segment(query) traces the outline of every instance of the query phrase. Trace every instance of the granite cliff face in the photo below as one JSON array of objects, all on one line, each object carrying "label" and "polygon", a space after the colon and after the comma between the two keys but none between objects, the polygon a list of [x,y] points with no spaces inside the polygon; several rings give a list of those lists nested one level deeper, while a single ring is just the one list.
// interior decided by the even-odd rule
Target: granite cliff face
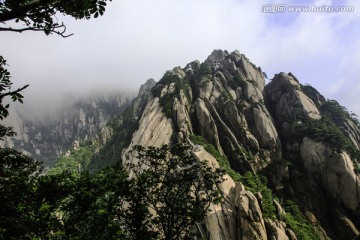
[{"label": "granite cliff face", "polygon": [[[360,222],[359,134],[359,123],[342,107],[334,101],[327,100],[316,90],[309,86],[303,86],[292,74],[278,73],[266,86],[263,71],[237,51],[231,52],[216,50],[202,63],[195,61],[188,64],[183,68],[178,67],[166,72],[164,76],[152,89],[142,111],[137,111],[139,118],[138,126],[132,137],[130,144],[122,152],[122,163],[136,161],[128,152],[134,145],[153,146],[159,147],[163,145],[177,142],[194,144],[193,140],[200,135],[207,145],[213,146],[218,154],[227,158],[229,163],[229,171],[225,181],[219,185],[224,195],[225,200],[223,204],[212,206],[211,211],[203,224],[198,229],[202,237],[208,239],[354,239],[359,236]],[[216,167],[226,167],[199,143],[195,143],[193,153],[194,157],[200,161],[207,160]],[[256,179],[267,177],[268,182],[262,183],[263,190],[258,191],[251,184],[250,178],[244,176],[252,176]]]},{"label": "granite cliff face", "polygon": [[[318,239],[359,239],[360,221],[360,164],[360,123],[334,100],[328,100],[310,85],[302,85],[292,73],[278,73],[266,85],[263,71],[247,59],[245,55],[235,51],[231,53],[216,49],[204,62],[194,61],[182,68],[178,67],[168,71],[164,75],[156,84],[151,78],[141,87],[138,95],[124,112],[111,120],[94,135],[90,137],[96,130],[91,123],[100,121],[101,112],[93,118],[76,109],[76,119],[71,132],[60,135],[78,133],[82,126],[89,127],[82,136],[94,149],[88,169],[95,170],[119,160],[124,164],[138,161],[129,151],[136,145],[160,147],[165,144],[186,143],[193,146],[192,154],[196,161],[208,161],[212,168],[223,168],[226,172],[225,181],[217,185],[223,195],[224,200],[221,204],[211,205],[209,213],[203,223],[196,224],[197,236],[201,239],[269,239],[273,240]],[[63,129],[61,123],[53,129]],[[25,133],[22,138],[31,142]],[[20,126],[20,131],[25,132],[26,127]]]},{"label": "granite cliff face", "polygon": [[7,138],[2,144],[6,147],[12,147],[44,163],[44,166],[52,166],[59,155],[63,154],[71,148],[76,147],[80,141],[85,141],[90,139],[113,118],[124,111],[130,104],[133,97],[130,93],[124,94],[110,94],[112,95],[97,94],[72,101],[57,110],[54,114],[40,117],[36,115],[36,109],[18,108],[11,113],[9,118],[5,119],[5,125],[12,126],[17,134],[14,138]]}]

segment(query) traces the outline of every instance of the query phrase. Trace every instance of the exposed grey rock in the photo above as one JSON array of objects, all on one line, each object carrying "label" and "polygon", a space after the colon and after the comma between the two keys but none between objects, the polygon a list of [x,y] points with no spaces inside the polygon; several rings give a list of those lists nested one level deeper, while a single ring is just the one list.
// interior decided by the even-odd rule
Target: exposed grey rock
[{"label": "exposed grey rock", "polygon": [[196,114],[199,124],[199,128],[200,134],[210,141],[216,148],[222,152],[221,147],[218,136],[218,130],[214,120],[209,111],[205,105],[204,101],[199,98],[195,101],[196,107]]},{"label": "exposed grey rock", "polygon": [[288,236],[289,240],[297,240],[298,239],[295,234],[291,229],[287,228],[286,229],[286,235]]},{"label": "exposed grey rock", "polygon": [[194,76],[194,72],[199,70],[200,66],[200,62],[197,60],[195,61],[194,61],[186,65],[185,70],[185,72],[191,76]]},{"label": "exposed grey rock", "polygon": [[360,131],[359,129],[354,122],[347,119],[345,122],[344,121],[340,127],[340,128],[345,135],[350,139],[357,149],[360,149]]},{"label": "exposed grey rock", "polygon": [[256,68],[242,55],[242,57],[239,62],[240,67],[243,73],[245,74],[246,78],[251,80],[255,81],[257,85],[261,92],[264,90],[265,85],[265,81],[261,71],[260,70]]},{"label": "exposed grey rock", "polygon": [[154,79],[150,79],[146,81],[146,83],[141,85],[139,91],[138,95],[135,99],[133,104],[134,114],[135,117],[140,117],[141,114],[145,106],[150,99],[151,97],[151,91],[152,87],[154,87],[156,83]]},{"label": "exposed grey rock", "polygon": [[270,239],[279,240],[289,240],[289,239],[284,228],[279,222],[275,220],[265,219],[265,223],[268,235]]},{"label": "exposed grey rock", "polygon": [[198,89],[199,96],[200,98],[204,98],[208,99],[210,98],[213,87],[213,84],[211,80],[210,82],[210,79],[204,77],[202,78],[201,78],[197,85]]},{"label": "exposed grey rock", "polygon": [[274,198],[273,202],[276,208],[278,216],[281,217],[285,215],[286,214],[279,202],[275,199]]},{"label": "exposed grey rock", "polygon": [[143,113],[140,121],[138,130],[134,134],[130,145],[141,145],[145,147],[152,146],[159,147],[170,142],[170,139],[173,132],[173,124],[172,120],[166,117],[162,111],[160,107],[158,102],[160,98],[153,98],[147,105]]},{"label": "exposed grey rock", "polygon": [[215,104],[217,100],[221,97],[225,90],[221,82],[222,81],[215,77],[214,76],[213,82],[213,86],[211,94],[211,97],[209,99],[212,104]]},{"label": "exposed grey rock", "polygon": [[267,95],[270,100],[276,104],[276,119],[281,122],[283,122],[293,114],[298,110],[296,109],[301,109],[302,113],[309,118],[317,120],[321,118],[320,113],[313,101],[302,92],[299,82],[297,81],[291,76],[284,73],[276,74],[274,78],[267,86],[266,89]]},{"label": "exposed grey rock", "polygon": [[[194,133],[202,136],[218,150],[222,155],[226,155],[233,169],[240,172],[261,170],[269,174],[268,179],[273,187],[274,193],[287,193],[300,201],[304,208],[305,216],[323,232],[322,236],[335,236],[326,224],[322,226],[324,220],[314,208],[319,207],[315,204],[326,202],[322,190],[337,200],[337,204],[342,204],[355,213],[359,206],[359,199],[354,192],[360,192],[358,184],[360,181],[353,171],[351,160],[346,153],[334,153],[326,144],[310,142],[305,138],[303,142],[288,142],[285,137],[282,147],[279,134],[284,134],[291,129],[292,123],[290,118],[299,112],[308,119],[317,120],[321,118],[318,108],[321,99],[317,94],[309,96],[303,92],[299,82],[293,74],[279,73],[264,90],[265,82],[260,68],[258,68],[237,51],[230,53],[216,49],[205,62],[212,71],[200,74],[200,62],[194,61],[182,69],[178,66],[166,74],[176,74],[183,83],[192,87],[188,90],[184,88],[178,92],[178,86],[173,83],[163,86],[161,97],[172,92],[176,95],[173,99],[171,120],[166,117],[158,103],[159,99],[150,99],[143,112],[138,129],[134,134],[132,142],[123,155],[123,162],[136,161],[127,153],[131,146],[138,144],[146,146],[160,146],[175,138],[180,142],[187,141],[189,136]],[[246,190],[242,184],[234,182],[229,176],[225,175],[226,180],[218,186],[224,194],[224,202],[210,207],[210,211],[204,223],[206,228],[198,227],[204,239],[297,239],[295,233],[283,222],[273,219],[264,219],[261,211],[262,201],[261,194],[254,194]],[[195,146],[192,153],[198,161],[208,161],[214,170],[219,167],[217,161],[200,146]],[[360,134],[356,126],[350,122],[343,126],[342,130],[355,144]],[[284,217],[285,212],[280,203],[274,200],[278,218]],[[349,224],[349,231],[355,234],[356,224],[349,216],[343,223]],[[288,163],[294,160],[302,162],[304,169],[293,169],[297,166],[288,167]],[[294,179],[302,178],[303,172],[310,179],[303,179],[302,185],[292,186]],[[307,183],[311,186],[303,191],[304,198],[298,197],[296,191],[303,187],[308,187]],[[310,189],[315,191],[305,192]]]},{"label": "exposed grey rock", "polygon": [[186,77],[186,73],[180,68],[182,67],[176,67],[172,70],[173,74],[177,75],[180,79],[182,79]]},{"label": "exposed grey rock", "polygon": [[330,147],[324,144],[305,137],[300,147],[301,158],[308,174],[319,176],[321,183],[332,197],[342,203],[348,208],[352,210],[357,210],[360,206],[360,198],[359,194],[360,190],[360,178],[355,173],[353,164],[348,154],[345,152],[338,153],[333,151]]},{"label": "exposed grey rock", "polygon": [[[225,199],[223,203],[218,205],[212,204],[210,207],[210,211],[205,220],[206,227],[208,234],[207,238],[215,240],[220,239],[228,240],[233,239],[267,239],[266,231],[264,222],[259,204],[255,196],[250,192],[245,190],[244,186],[240,183],[235,183],[231,177],[226,174],[224,177],[226,180],[217,186],[222,190]],[[199,161],[207,161],[214,170],[219,167],[216,159],[202,148],[196,148],[196,151],[192,152],[194,157]],[[240,226],[236,224],[239,222]]]},{"label": "exposed grey rock", "polygon": [[276,147],[278,140],[278,135],[276,130],[271,120],[264,112],[258,109],[254,108],[253,111],[254,118],[255,122],[255,126],[259,137],[257,138],[261,146],[265,148],[269,148],[271,149]]},{"label": "exposed grey rock", "polygon": [[220,50],[214,50],[208,57],[205,61],[207,63],[215,63],[219,62],[224,59],[227,54],[224,51]]},{"label": "exposed grey rock", "polygon": [[253,99],[252,102],[259,102],[264,100],[263,97],[261,90],[256,86],[254,84],[247,81],[245,81],[245,87],[243,89],[244,96],[248,99],[252,98]]},{"label": "exposed grey rock", "polygon": [[176,97],[174,101],[174,106],[173,108],[175,112],[175,115],[176,123],[180,132],[184,134],[184,136],[188,136],[193,133],[192,129],[192,126],[190,118],[186,108],[185,107],[186,105],[180,103],[180,102]]},{"label": "exposed grey rock", "polygon": [[[140,145],[146,147],[150,146],[159,147],[163,146],[165,144],[169,144],[171,137],[174,132],[174,128],[172,120],[166,117],[162,111],[161,107],[159,105],[159,98],[157,97],[149,101],[145,109],[139,122],[139,128],[134,133],[130,144],[127,148],[123,150],[122,157],[122,163],[125,165],[130,162],[136,163],[137,159],[128,152],[134,147],[132,146]],[[130,172],[130,178],[132,175]]]}]

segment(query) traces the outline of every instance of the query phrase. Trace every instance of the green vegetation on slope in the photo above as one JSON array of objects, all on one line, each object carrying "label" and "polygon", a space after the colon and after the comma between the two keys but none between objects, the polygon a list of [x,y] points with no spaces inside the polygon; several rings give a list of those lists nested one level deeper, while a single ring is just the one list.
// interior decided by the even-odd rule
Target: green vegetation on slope
[{"label": "green vegetation on slope", "polygon": [[201,136],[195,135],[191,135],[190,138],[190,140],[197,144],[202,145],[206,151],[210,153],[217,161],[222,169],[235,181],[239,181],[241,178],[240,174],[235,171],[231,168],[228,160],[226,156],[222,156],[215,148],[212,144],[207,143],[207,141]]},{"label": "green vegetation on slope", "polygon": [[221,168],[234,180],[242,182],[247,189],[255,194],[260,193],[262,197],[261,206],[263,217],[266,218],[277,219],[285,222],[301,240],[313,240],[320,239],[319,236],[314,228],[301,212],[295,202],[288,199],[284,201],[286,214],[283,216],[278,216],[276,210],[274,203],[274,199],[276,199],[272,191],[267,185],[267,178],[259,174],[255,174],[248,172],[242,175],[232,169],[226,156],[222,156],[211,143],[210,145],[202,136],[190,135],[190,140],[197,144],[202,145],[206,151],[208,151],[218,162]]},{"label": "green vegetation on slope", "polygon": [[276,208],[274,204],[274,199],[276,199],[272,192],[272,190],[267,187],[267,181],[266,177],[258,174],[252,174],[251,172],[247,172],[244,176],[241,177],[241,181],[247,188],[249,190],[255,194],[259,192],[262,196],[262,201],[261,208],[262,206],[263,217],[268,218],[277,219],[285,222],[294,232],[298,239],[305,240],[315,240],[320,239],[319,235],[311,224],[304,216],[300,210],[298,205],[292,200],[288,199],[281,201],[283,206],[286,213],[282,216],[278,216],[276,213]]},{"label": "green vegetation on slope", "polygon": [[264,176],[248,172],[241,176],[241,182],[245,185],[247,189],[256,194],[257,193],[259,192],[262,196],[262,209],[263,217],[270,218],[276,218],[276,209],[273,203],[274,197],[271,190],[267,187],[267,180]]},{"label": "green vegetation on slope", "polygon": [[333,150],[338,152],[345,151],[350,154],[357,172],[360,172],[360,170],[355,163],[360,159],[360,152],[349,138],[341,131],[340,127],[348,121],[353,121],[357,126],[358,122],[357,119],[349,114],[346,109],[333,100],[329,100],[322,105],[320,109],[322,116],[321,120],[316,120],[310,119],[303,114],[300,108],[295,109],[295,112],[290,120],[290,127],[285,136],[284,135],[286,142],[302,142],[303,137],[308,137],[314,139],[315,141],[328,143]]},{"label": "green vegetation on slope", "polygon": [[[152,95],[155,97],[159,97],[159,104],[162,108],[162,110],[166,116],[166,117],[171,118],[173,117],[173,109],[174,99],[177,98],[179,99],[180,95],[180,91],[183,90],[183,92],[187,98],[190,98],[188,93],[190,90],[190,82],[185,78],[186,79],[181,79],[176,75],[170,73],[166,73],[163,77],[152,89]],[[174,89],[172,92],[168,92],[161,97],[161,93],[165,85],[169,86],[174,83]]]},{"label": "green vegetation on slope", "polygon": [[[112,165],[121,159],[121,151],[130,144],[132,135],[138,127],[138,119],[135,119],[133,115],[133,108],[129,106],[122,114],[111,121],[106,127],[111,133],[109,137],[104,143],[97,139],[90,141],[80,142],[80,148],[76,150],[71,150],[69,156],[63,155],[59,157],[55,165],[55,167],[49,170],[49,174],[57,174],[66,171],[77,173],[80,171],[84,171],[88,170],[92,172],[95,172],[102,168]],[[105,136],[101,136],[98,138],[103,138]]]},{"label": "green vegetation on slope", "polygon": [[55,174],[59,174],[66,171],[76,174],[83,170],[83,169],[87,169],[90,163],[95,150],[92,146],[86,146],[84,147],[80,147],[79,149],[75,150],[71,150],[69,155],[64,155],[58,158],[58,159],[54,167],[48,171],[48,174],[54,175]]},{"label": "green vegetation on slope", "polygon": [[[137,239],[181,239],[185,236],[189,236],[196,222],[201,222],[205,216],[210,203],[218,203],[221,199],[218,189],[214,187],[216,182],[222,181],[222,171],[214,171],[205,164],[194,164],[196,160],[188,153],[188,147],[183,145],[173,145],[160,148],[143,148],[138,146],[133,149],[139,157],[139,162],[132,165],[133,173],[138,177],[129,179],[127,171],[120,164],[105,168],[93,174],[82,172],[76,175],[68,171],[52,175],[39,175],[39,163],[13,150],[4,148],[0,149],[0,184],[0,239],[30,239],[34,240],[47,239],[118,239],[130,240]],[[155,216],[150,213],[149,207],[156,212]],[[142,168],[145,163],[147,169]],[[184,168],[179,170],[179,166]]]},{"label": "green vegetation on slope", "polygon": [[282,204],[286,213],[282,219],[286,224],[292,228],[298,238],[298,239],[305,240],[316,240],[321,238],[314,228],[301,212],[298,205],[294,202],[290,200],[285,200]]},{"label": "green vegetation on slope", "polygon": [[88,168],[92,172],[93,172],[105,166],[111,165],[121,160],[121,154],[122,150],[130,144],[133,133],[138,129],[139,119],[134,117],[134,109],[131,107],[129,107],[118,117],[111,121],[108,125],[112,132],[111,136],[95,155],[94,153]]}]

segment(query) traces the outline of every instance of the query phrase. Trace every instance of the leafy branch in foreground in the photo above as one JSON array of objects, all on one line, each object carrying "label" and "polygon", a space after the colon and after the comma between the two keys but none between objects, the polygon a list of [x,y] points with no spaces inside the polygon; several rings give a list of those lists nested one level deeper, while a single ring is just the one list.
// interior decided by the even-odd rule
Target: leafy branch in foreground
[{"label": "leafy branch in foreground", "polygon": [[147,190],[142,193],[145,201],[150,209],[154,213],[149,223],[149,229],[157,229],[157,234],[160,239],[181,239],[188,235],[192,230],[197,222],[201,222],[207,214],[210,204],[220,202],[222,198],[216,184],[222,181],[223,171],[219,169],[214,170],[205,162],[198,162],[191,156],[189,146],[185,145],[175,145],[169,146],[165,145],[160,148],[150,147],[146,149],[140,146],[135,146],[133,152],[140,161],[129,165],[135,179],[139,179],[137,183],[139,188],[141,187]]},{"label": "leafy branch in foreground", "polygon": [[23,101],[23,96],[19,93],[23,90],[29,86],[30,85],[26,85],[16,90],[12,91],[11,90],[12,84],[13,84],[10,80],[10,74],[6,68],[7,63],[5,59],[1,56],[0,57],[0,120],[1,120],[8,116],[9,112],[8,113],[9,104],[4,105],[3,101],[5,97],[10,96],[13,101],[18,101],[22,103]]},{"label": "leafy branch in foreground", "polygon": [[[99,16],[104,14],[106,5],[109,0],[21,0],[5,0],[0,2],[0,22],[3,26],[0,25],[0,31],[7,31],[18,32],[20,33],[24,31],[42,31],[47,35],[54,33],[64,37],[72,36],[72,34],[66,35],[66,26],[58,21],[57,16],[58,14],[67,15],[77,19],[89,19],[92,17],[96,18]],[[13,22],[10,27],[6,22],[11,20],[15,20],[15,25]]]},{"label": "leafy branch in foreground", "polygon": [[201,222],[207,213],[211,203],[217,203],[222,199],[216,184],[222,181],[223,172],[219,170],[214,170],[205,163],[199,162],[190,155],[188,146],[182,145],[174,145],[157,148],[152,147],[146,148],[136,146],[132,153],[137,155],[137,163],[130,164],[133,178],[128,178],[128,172],[119,164],[106,168],[94,174],[85,172],[75,175],[68,171],[53,175],[40,175],[39,163],[11,149],[0,149],[0,239],[90,239],[127,239],[185,239],[190,236],[197,222]]}]

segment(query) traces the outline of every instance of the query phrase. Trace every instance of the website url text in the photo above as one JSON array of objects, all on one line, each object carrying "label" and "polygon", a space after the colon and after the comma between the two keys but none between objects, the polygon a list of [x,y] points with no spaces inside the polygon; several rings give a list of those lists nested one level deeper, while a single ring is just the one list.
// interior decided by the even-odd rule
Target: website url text
[{"label": "website url text", "polygon": [[313,13],[350,13],[355,11],[355,7],[353,6],[336,6],[324,5],[318,6],[314,5],[306,6],[288,6],[284,4],[264,4],[266,5],[262,5],[261,10],[263,13],[283,13],[287,12],[294,13],[306,12]]}]

